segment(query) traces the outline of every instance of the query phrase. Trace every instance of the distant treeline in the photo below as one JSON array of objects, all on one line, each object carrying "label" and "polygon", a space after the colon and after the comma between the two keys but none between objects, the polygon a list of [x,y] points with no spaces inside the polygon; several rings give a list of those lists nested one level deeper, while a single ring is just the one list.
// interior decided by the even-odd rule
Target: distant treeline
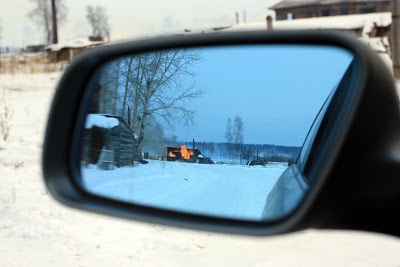
[{"label": "distant treeline", "polygon": [[[241,151],[240,155],[231,155],[228,148],[228,144],[223,142],[195,142],[194,147],[200,150],[203,155],[209,157],[215,161],[228,161],[239,162],[243,164],[249,161],[254,159],[261,158],[269,162],[292,162],[297,159],[298,154],[300,153],[301,147],[295,146],[288,146],[265,144],[242,144]],[[193,146],[193,142],[184,142],[187,148],[192,148]]]}]

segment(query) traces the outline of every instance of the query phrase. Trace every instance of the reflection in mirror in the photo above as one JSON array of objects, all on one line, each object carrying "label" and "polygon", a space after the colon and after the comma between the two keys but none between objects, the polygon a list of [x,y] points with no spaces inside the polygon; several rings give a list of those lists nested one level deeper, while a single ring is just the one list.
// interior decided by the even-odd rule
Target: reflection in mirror
[{"label": "reflection in mirror", "polygon": [[[145,206],[216,217],[254,221],[268,221],[286,215],[297,206],[308,190],[307,177],[302,177],[297,159],[303,145],[312,146],[312,140],[305,141],[314,121],[321,109],[329,104],[329,99],[353,60],[353,55],[345,49],[329,46],[293,45],[253,45],[245,46],[214,47],[170,50],[128,55],[111,61],[101,67],[91,82],[92,92],[84,126],[81,135],[81,184],[86,192],[109,198]],[[281,200],[286,205],[281,205],[276,202]]]}]

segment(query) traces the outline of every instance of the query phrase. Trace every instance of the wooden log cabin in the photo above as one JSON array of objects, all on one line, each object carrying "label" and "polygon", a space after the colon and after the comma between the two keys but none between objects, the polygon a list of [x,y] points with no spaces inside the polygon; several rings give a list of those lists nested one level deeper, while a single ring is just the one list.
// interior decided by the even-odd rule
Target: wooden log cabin
[{"label": "wooden log cabin", "polygon": [[109,166],[112,165],[116,167],[130,166],[134,164],[134,161],[139,160],[140,156],[138,154],[138,144],[131,127],[119,116],[100,114],[88,114],[83,135],[83,139],[82,160],[84,164],[93,164],[98,166],[103,169],[110,169]]}]

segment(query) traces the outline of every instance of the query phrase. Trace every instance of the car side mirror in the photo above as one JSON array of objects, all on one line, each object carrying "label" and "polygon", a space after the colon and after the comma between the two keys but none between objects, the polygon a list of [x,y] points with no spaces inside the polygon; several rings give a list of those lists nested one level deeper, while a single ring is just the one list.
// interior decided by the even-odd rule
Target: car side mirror
[{"label": "car side mirror", "polygon": [[[348,222],[339,216],[343,211],[327,215],[324,208],[336,207],[335,199],[344,206],[343,197],[349,198],[355,188],[346,188],[344,176],[354,173],[354,169],[377,150],[388,153],[394,135],[385,135],[376,131],[377,126],[365,124],[365,115],[372,102],[382,99],[385,103],[377,103],[376,115],[387,116],[378,126],[398,128],[391,123],[398,120],[398,106],[393,81],[380,59],[363,44],[349,37],[330,32],[274,32],[224,33],[166,37],[103,46],[87,52],[70,65],[59,83],[50,114],[43,157],[43,167],[46,184],[53,196],[62,203],[85,210],[141,220],[199,229],[246,234],[274,234],[312,227],[328,228],[332,227],[357,228],[353,218]],[[358,154],[354,150],[366,142],[362,138],[377,138],[378,145],[350,164],[348,156]],[[351,176],[349,185],[361,179]],[[363,210],[362,203],[352,208]],[[366,181],[375,179],[367,175]]]}]

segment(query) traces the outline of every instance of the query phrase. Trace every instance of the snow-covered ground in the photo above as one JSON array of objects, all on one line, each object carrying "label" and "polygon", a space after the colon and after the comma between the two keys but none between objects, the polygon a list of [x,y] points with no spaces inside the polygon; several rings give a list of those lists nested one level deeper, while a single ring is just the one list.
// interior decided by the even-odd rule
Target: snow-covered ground
[{"label": "snow-covered ground", "polygon": [[150,160],[148,164],[140,164],[134,167],[125,167],[112,170],[100,170],[95,167],[82,169],[82,176],[84,185],[90,192],[115,199],[156,207],[217,216],[223,217],[260,221],[264,208],[266,199],[282,172],[287,168],[287,164],[271,164],[267,166],[259,166],[194,164],[182,162],[174,162]]},{"label": "snow-covered ground", "polygon": [[257,238],[193,231],[118,219],[74,210],[56,203],[49,195],[43,183],[40,162],[43,133],[50,101],[54,91],[54,85],[58,78],[58,74],[38,75],[0,75],[0,93],[8,88],[8,103],[12,106],[14,113],[9,141],[0,143],[0,266],[193,266],[359,266],[400,266],[400,242],[398,238],[363,232],[309,230],[282,236]]}]

